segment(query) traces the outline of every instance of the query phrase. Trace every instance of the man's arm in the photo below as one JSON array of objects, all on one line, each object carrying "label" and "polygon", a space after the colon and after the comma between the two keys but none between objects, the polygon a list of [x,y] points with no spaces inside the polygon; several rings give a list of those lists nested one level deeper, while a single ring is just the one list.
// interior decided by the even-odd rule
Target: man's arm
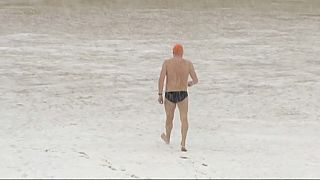
[{"label": "man's arm", "polygon": [[166,61],[163,62],[165,63],[163,63],[159,79],[158,86],[158,91],[159,95],[161,94],[162,96],[162,93],[164,85],[164,81],[166,74]]},{"label": "man's arm", "polygon": [[198,79],[196,73],[192,62],[190,62],[190,64],[189,68],[191,68],[189,70],[192,81],[190,81],[188,82],[188,86],[191,86],[198,83]]}]

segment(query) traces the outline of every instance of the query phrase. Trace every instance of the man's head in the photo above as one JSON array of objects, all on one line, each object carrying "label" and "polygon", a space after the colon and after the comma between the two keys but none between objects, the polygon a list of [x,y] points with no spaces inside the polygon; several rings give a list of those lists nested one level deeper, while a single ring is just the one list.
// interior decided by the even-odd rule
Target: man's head
[{"label": "man's head", "polygon": [[180,44],[176,44],[173,48],[173,56],[176,57],[182,57],[183,55],[183,46]]}]

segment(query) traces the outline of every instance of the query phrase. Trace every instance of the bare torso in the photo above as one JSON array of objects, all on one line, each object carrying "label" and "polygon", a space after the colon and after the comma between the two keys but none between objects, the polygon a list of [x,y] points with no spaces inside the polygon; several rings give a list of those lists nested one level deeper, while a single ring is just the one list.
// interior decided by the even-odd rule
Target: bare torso
[{"label": "bare torso", "polygon": [[166,77],[166,92],[177,91],[187,91],[188,83],[188,78],[190,71],[190,62],[184,59],[168,59],[170,60],[166,60],[166,68],[167,72]]}]

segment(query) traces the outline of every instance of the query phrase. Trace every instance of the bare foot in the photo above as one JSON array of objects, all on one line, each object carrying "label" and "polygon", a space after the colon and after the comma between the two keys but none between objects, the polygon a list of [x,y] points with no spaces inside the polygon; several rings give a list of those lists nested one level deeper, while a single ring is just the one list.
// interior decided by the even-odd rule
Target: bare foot
[{"label": "bare foot", "polygon": [[181,151],[183,152],[187,152],[187,149],[183,146],[181,146]]},{"label": "bare foot", "polygon": [[165,134],[163,132],[161,135],[161,139],[167,144],[169,144],[169,142]]}]

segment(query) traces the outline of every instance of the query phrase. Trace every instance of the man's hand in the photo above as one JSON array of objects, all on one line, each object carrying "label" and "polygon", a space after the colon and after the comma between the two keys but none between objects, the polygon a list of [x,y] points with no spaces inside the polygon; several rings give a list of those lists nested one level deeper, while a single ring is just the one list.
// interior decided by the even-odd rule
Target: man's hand
[{"label": "man's hand", "polygon": [[188,83],[188,87],[194,86],[192,85],[194,84],[193,81],[189,81]]},{"label": "man's hand", "polygon": [[161,104],[163,104],[163,96],[161,95],[159,95],[158,102]]}]

